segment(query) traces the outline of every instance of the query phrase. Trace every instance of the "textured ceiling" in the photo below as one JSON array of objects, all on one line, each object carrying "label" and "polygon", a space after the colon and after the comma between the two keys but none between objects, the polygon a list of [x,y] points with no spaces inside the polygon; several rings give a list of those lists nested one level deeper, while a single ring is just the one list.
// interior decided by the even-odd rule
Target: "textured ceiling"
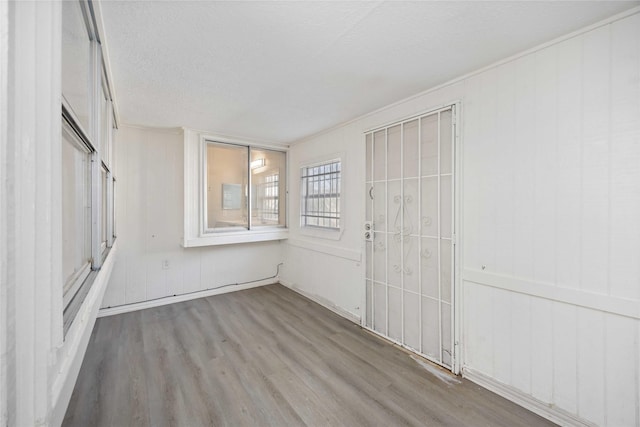
[{"label": "textured ceiling", "polygon": [[597,1],[509,2],[411,2],[396,1],[360,2],[269,2],[103,1],[102,11],[120,117],[123,123],[162,127],[183,126],[273,142],[291,142],[399,100],[637,5],[638,2]]}]

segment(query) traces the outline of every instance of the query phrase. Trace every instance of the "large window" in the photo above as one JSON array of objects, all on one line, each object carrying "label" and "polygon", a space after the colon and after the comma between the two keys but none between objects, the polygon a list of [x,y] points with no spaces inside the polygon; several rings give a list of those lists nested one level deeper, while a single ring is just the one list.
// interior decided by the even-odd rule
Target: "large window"
[{"label": "large window", "polygon": [[314,165],[301,168],[301,227],[314,227],[335,230],[340,230],[340,216],[341,208],[340,204],[341,182],[341,162],[338,158],[330,161]]},{"label": "large window", "polygon": [[86,278],[90,271],[91,261],[91,148],[85,145],[67,121],[63,119],[62,128],[62,208],[64,214],[62,218],[62,254],[64,289],[64,301],[66,305]]},{"label": "large window", "polygon": [[263,227],[284,227],[286,223],[285,211],[286,153],[279,151],[233,144],[206,141],[204,160],[205,158],[204,224],[205,232],[218,232],[247,230]]},{"label": "large window", "polygon": [[62,124],[61,156],[62,162],[61,190],[62,212],[62,260],[64,316],[64,328],[68,329],[90,288],[95,276],[90,272],[99,270],[113,242],[113,184],[111,151],[113,119],[112,101],[102,59],[102,50],[95,31],[90,2],[69,1],[62,3],[62,54],[61,58]]}]

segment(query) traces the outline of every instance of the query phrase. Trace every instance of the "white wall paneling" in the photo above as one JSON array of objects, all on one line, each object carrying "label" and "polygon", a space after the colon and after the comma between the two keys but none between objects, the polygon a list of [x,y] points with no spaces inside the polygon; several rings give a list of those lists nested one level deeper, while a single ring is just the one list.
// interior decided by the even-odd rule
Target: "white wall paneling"
[{"label": "white wall paneling", "polygon": [[[270,278],[276,274],[278,265],[282,260],[282,250],[279,241],[190,248],[182,247],[184,227],[184,166],[183,133],[182,129],[168,130],[122,126],[115,136],[116,175],[118,179],[116,211],[116,223],[118,228],[119,254],[109,286],[102,304],[103,308],[147,302],[152,300],[190,294],[194,298],[205,295],[199,292],[226,285]],[[140,307],[131,305],[132,310]]]},{"label": "white wall paneling", "polygon": [[[297,143],[289,150],[292,161],[290,215],[294,220],[298,214],[296,165],[331,152],[346,150],[344,165],[346,201],[344,234],[330,245],[350,252],[371,253],[363,238],[362,223],[366,217],[365,148],[363,132],[461,99],[460,148],[462,181],[460,242],[463,291],[461,297],[463,375],[561,423],[589,423],[614,426],[640,424],[640,225],[640,51],[640,15],[639,8],[531,50]],[[360,318],[366,302],[386,293],[365,280],[365,263],[338,257],[286,244],[283,280],[301,290]],[[327,244],[320,239],[302,235],[293,220],[290,236],[310,246]],[[376,322],[387,322],[371,312]]]}]

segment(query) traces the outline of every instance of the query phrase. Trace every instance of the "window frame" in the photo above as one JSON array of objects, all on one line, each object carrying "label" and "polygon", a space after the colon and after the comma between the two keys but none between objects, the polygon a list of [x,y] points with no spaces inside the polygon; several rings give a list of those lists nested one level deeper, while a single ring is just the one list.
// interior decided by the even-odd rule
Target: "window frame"
[{"label": "window frame", "polygon": [[[114,114],[113,99],[110,90],[110,82],[106,75],[102,47],[93,22],[93,13],[91,4],[80,0],[79,6],[84,18],[90,50],[88,61],[88,122],[82,123],[65,95],[65,87],[61,86],[62,122],[66,122],[84,145],[89,148],[90,170],[89,196],[90,200],[90,262],[88,268],[84,268],[77,277],[70,276],[74,281],[73,285],[62,292],[63,335],[65,336],[75,319],[92,287],[95,280],[114,243],[113,228],[113,183],[115,179],[113,175],[113,129],[117,126]],[[103,222],[102,215],[106,215],[106,240],[102,240]],[[104,186],[102,172],[103,168],[106,172]],[[67,284],[66,278],[63,278],[63,286]]]},{"label": "window frame", "polygon": [[[288,191],[287,186],[288,164],[288,151],[282,148],[267,147],[262,145],[234,142],[220,141],[219,138],[205,138],[202,139],[201,150],[201,171],[200,178],[201,198],[202,202],[200,210],[200,225],[201,235],[244,233],[244,232],[267,231],[271,229],[288,229],[288,215],[286,215],[286,209],[288,205]],[[207,149],[209,145],[218,146],[226,146],[239,147],[246,149],[247,197],[246,195],[247,212],[247,226],[237,226],[221,228],[211,228],[207,227],[206,211],[208,206],[207,183],[208,162]],[[252,149],[274,151],[284,154],[285,158],[285,166],[284,170],[285,178],[284,182],[285,186],[285,224],[278,224],[254,225],[252,222],[254,209],[253,202],[253,182],[251,163],[251,159]]]},{"label": "window frame", "polygon": [[289,192],[289,179],[284,180],[284,192],[285,208],[283,212],[285,217],[285,226],[260,226],[255,228],[221,233],[203,233],[204,213],[205,208],[203,194],[206,169],[203,161],[204,150],[206,141],[234,144],[244,146],[250,146],[256,149],[262,149],[279,151],[285,153],[285,165],[284,169],[286,176],[290,176],[290,164],[289,147],[285,145],[271,144],[257,141],[241,140],[204,132],[187,128],[182,128],[184,161],[184,230],[181,245],[185,248],[282,240],[288,239],[290,226],[288,205],[290,201]]},{"label": "window frame", "polygon": [[[299,188],[299,203],[298,207],[299,227],[300,233],[307,236],[333,240],[340,240],[344,232],[345,216],[345,173],[344,166],[346,157],[344,152],[340,152],[309,161],[305,162],[301,162],[298,166],[299,180],[298,178]],[[304,194],[303,179],[303,170],[309,168],[331,164],[339,161],[340,165],[339,186],[340,184],[339,205],[339,217],[338,222],[339,226],[337,228],[304,224],[303,205],[306,201]]]}]

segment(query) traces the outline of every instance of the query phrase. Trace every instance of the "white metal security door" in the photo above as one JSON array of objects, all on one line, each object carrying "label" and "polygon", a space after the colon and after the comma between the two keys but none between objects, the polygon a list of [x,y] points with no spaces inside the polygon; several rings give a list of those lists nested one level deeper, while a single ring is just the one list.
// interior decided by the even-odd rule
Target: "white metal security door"
[{"label": "white metal security door", "polygon": [[365,228],[366,248],[366,308],[364,326],[420,354],[437,363],[453,370],[454,328],[454,273],[455,211],[454,207],[455,177],[455,104],[441,109],[366,133],[366,185],[367,199]]}]

